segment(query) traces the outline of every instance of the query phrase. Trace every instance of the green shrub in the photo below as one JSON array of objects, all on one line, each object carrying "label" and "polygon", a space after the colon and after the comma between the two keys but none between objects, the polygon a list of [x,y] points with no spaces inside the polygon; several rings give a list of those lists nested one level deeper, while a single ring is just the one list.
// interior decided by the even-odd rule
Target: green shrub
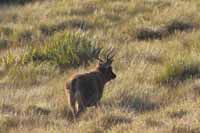
[{"label": "green shrub", "polygon": [[40,62],[47,61],[55,64],[59,66],[60,67],[72,66],[76,66],[84,63],[87,64],[89,60],[90,60],[97,55],[96,51],[99,49],[97,48],[92,44],[93,42],[89,40],[84,36],[78,33],[74,34],[71,34],[66,33],[62,34],[54,35],[56,36],[45,43],[43,46],[34,47],[30,48],[30,50],[27,55],[26,54],[22,62],[29,62],[31,61],[36,62]]},{"label": "green shrub", "polygon": [[66,33],[62,33],[64,34],[57,34],[52,38],[48,40],[44,41],[44,43],[35,44],[34,46],[28,46],[24,53],[19,54],[21,55],[15,55],[11,53],[13,52],[8,52],[7,54],[0,58],[0,66],[5,66],[6,68],[10,68],[13,66],[21,66],[32,63],[35,64],[48,63],[53,66],[59,67],[61,71],[62,70],[65,70],[66,67],[76,67],[83,64],[87,65],[91,60],[98,56],[100,48],[98,48],[94,45],[94,41],[88,39],[86,36],[79,33],[72,34]]}]

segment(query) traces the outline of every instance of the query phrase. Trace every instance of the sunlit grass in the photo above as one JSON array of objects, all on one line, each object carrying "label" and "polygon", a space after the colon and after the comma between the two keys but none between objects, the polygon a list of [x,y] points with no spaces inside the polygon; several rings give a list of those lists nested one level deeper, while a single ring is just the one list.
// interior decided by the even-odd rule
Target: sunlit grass
[{"label": "sunlit grass", "polygon": [[[199,8],[200,2],[195,0],[187,1],[178,0],[174,1],[156,0],[157,1],[139,0],[132,1],[128,0],[77,0],[73,1],[65,0],[19,0],[12,4],[8,2],[0,5],[0,132],[11,132],[15,133],[36,132],[92,132],[140,132],[199,132],[200,127],[199,118],[200,112],[199,108],[200,100],[199,64],[200,40],[199,23],[200,19],[199,12]],[[102,100],[102,107],[97,109],[90,108],[85,112],[75,122],[68,104],[68,98],[65,94],[64,87],[66,80],[73,74],[80,72],[86,72],[93,68],[97,62],[95,59],[100,48],[106,49],[110,48],[114,48],[116,53],[113,64],[113,71],[117,74],[117,78],[106,85]]]}]

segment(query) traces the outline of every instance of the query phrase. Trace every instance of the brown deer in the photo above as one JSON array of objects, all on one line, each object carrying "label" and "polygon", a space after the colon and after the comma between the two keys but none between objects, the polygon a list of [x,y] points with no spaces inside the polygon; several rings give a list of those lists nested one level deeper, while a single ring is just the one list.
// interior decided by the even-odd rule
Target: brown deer
[{"label": "brown deer", "polygon": [[[114,55],[113,52],[113,50],[109,51],[106,51],[109,53],[106,53],[106,58],[104,58],[104,60],[97,57],[96,59],[100,60],[95,69],[89,72],[81,74],[78,74],[72,77],[71,80],[68,81],[66,85],[66,89],[65,89],[69,98],[69,103],[71,107],[73,114],[74,118],[75,117],[79,116],[80,113],[86,110],[87,107],[93,106],[98,107],[100,104],[100,100],[102,96],[105,84],[109,81],[116,78],[116,75],[113,73],[111,63],[112,65]],[[76,105],[77,103],[78,107],[77,109]]]}]

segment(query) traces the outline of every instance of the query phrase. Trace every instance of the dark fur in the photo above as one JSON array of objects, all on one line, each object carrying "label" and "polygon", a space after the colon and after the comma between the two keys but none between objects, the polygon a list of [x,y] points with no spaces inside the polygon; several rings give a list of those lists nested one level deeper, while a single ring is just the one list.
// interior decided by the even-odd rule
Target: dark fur
[{"label": "dark fur", "polygon": [[[101,97],[102,97],[105,84],[109,81],[116,78],[116,75],[113,73],[111,65],[105,67],[105,64],[99,63],[95,70],[92,71],[87,73],[82,74],[78,74],[73,77],[72,78],[66,85],[66,89],[69,95],[69,103],[72,109],[74,116],[77,116],[80,112],[84,111],[87,107],[94,106],[98,107]],[[78,111],[76,107],[76,106],[76,102],[78,105]]]}]

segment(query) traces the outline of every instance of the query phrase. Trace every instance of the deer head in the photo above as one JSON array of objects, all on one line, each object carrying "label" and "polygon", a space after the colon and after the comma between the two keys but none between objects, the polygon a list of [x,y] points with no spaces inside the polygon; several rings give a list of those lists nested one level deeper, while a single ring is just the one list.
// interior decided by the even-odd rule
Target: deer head
[{"label": "deer head", "polygon": [[[114,53],[114,49],[109,50],[105,51],[105,55],[103,59],[102,59],[99,57],[96,58],[99,62],[97,67],[99,71],[103,73],[107,81],[111,80],[116,78],[116,74],[113,72],[112,68],[111,64],[112,66],[113,59],[115,55]],[[99,54],[101,52],[100,50]]]}]

